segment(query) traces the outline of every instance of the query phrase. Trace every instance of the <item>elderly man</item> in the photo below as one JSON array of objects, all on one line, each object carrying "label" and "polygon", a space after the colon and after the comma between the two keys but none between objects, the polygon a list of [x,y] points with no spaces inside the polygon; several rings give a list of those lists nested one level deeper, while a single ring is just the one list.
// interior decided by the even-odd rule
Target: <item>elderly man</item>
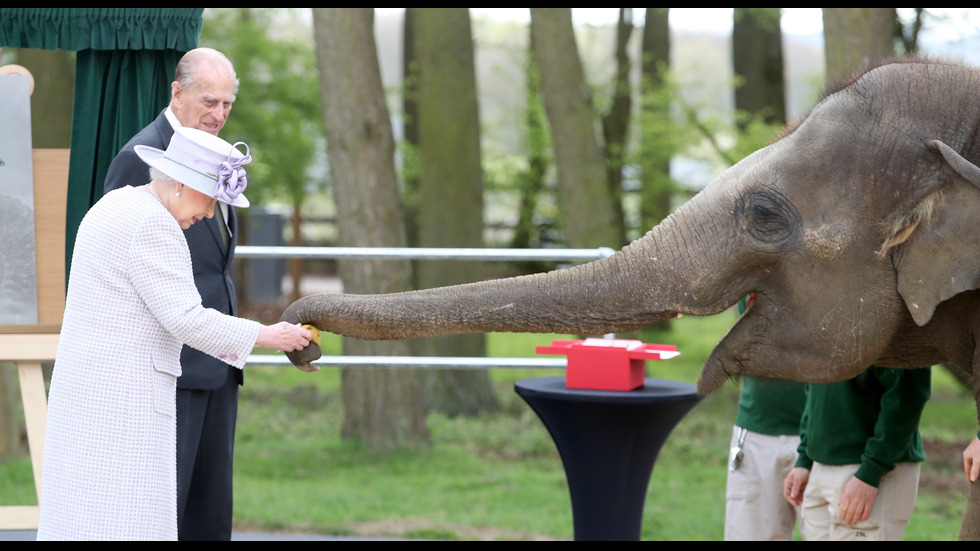
[{"label": "elderly man", "polygon": [[[239,386],[242,382],[242,371],[184,345],[180,357],[182,373],[178,380],[177,403],[177,433],[178,535],[181,540],[230,540],[232,525],[233,450]],[[233,65],[222,53],[210,48],[199,48],[186,53],[179,62],[171,89],[171,103],[156,119],[132,138],[117,155],[108,169],[104,186],[105,192],[127,185],[138,186],[149,182],[147,168],[133,150],[137,144],[166,150],[176,127],[191,127],[217,136],[226,121],[238,91],[238,82]],[[237,218],[234,207],[220,203],[213,218],[205,218],[184,231],[191,254],[195,283],[205,306],[233,316],[237,315],[236,295],[230,272],[236,242]]]}]

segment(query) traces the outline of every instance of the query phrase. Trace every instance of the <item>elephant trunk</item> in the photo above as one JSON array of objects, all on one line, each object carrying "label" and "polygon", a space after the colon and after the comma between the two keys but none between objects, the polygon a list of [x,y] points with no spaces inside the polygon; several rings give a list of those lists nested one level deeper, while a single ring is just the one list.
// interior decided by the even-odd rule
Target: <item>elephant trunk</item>
[{"label": "elephant trunk", "polygon": [[284,322],[312,324],[323,330],[359,339],[384,340],[479,332],[525,332],[593,335],[628,332],[674,317],[678,314],[711,315],[731,306],[739,297],[722,297],[717,294],[718,260],[707,256],[726,257],[730,252],[715,251],[706,244],[691,247],[699,235],[686,233],[684,228],[696,228],[700,233],[709,226],[712,201],[698,196],[647,234],[611,257],[574,267],[544,273],[422,290],[372,295],[338,294],[317,294],[304,297],[290,305],[282,315]]},{"label": "elephant trunk", "polygon": [[320,294],[304,297],[288,306],[281,319],[294,323],[310,323],[324,330],[359,339],[376,340],[396,339],[479,332],[520,332],[578,334],[598,334],[633,330],[672,316],[675,313],[644,311],[640,304],[631,305],[608,289],[610,281],[618,278],[619,260],[614,257],[578,267],[519,277],[407,292],[370,295],[342,294]]}]

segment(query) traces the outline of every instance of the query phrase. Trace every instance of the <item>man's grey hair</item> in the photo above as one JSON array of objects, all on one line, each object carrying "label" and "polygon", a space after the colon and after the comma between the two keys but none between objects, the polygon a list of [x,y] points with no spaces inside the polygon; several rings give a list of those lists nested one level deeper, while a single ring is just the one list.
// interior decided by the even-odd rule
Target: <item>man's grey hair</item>
[{"label": "man's grey hair", "polygon": [[180,84],[182,88],[188,88],[192,87],[196,80],[196,74],[199,67],[204,63],[225,64],[235,78],[235,92],[237,96],[239,86],[239,82],[232,63],[223,53],[213,48],[201,47],[192,50],[186,53],[179,61],[177,67],[174,80]]}]

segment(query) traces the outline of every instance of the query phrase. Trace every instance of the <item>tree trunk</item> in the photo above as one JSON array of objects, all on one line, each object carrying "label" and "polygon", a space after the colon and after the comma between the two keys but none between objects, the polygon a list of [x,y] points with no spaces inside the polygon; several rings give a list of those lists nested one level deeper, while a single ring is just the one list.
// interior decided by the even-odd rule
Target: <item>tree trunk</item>
[{"label": "tree trunk", "polygon": [[734,8],[732,44],[734,72],[738,80],[735,92],[735,110],[761,116],[766,123],[780,125],[785,123],[786,115],[785,89],[780,19],[780,8]]},{"label": "tree trunk", "polygon": [[977,520],[980,515],[980,482],[974,482],[969,485],[966,507],[964,513],[963,519],[958,537],[960,541],[980,541],[980,524]]},{"label": "tree trunk", "polygon": [[822,8],[825,44],[826,70],[826,82],[833,83],[846,77],[857,69],[874,60],[894,55],[897,17],[895,8]]},{"label": "tree trunk", "polygon": [[616,227],[621,245],[625,245],[628,241],[623,199],[622,174],[625,161],[631,116],[631,107],[632,87],[630,82],[631,64],[627,49],[633,32],[632,8],[620,8],[617,26],[616,43],[614,54],[616,61],[616,73],[613,80],[612,102],[608,113],[603,116],[602,122],[605,154],[607,166],[607,183],[609,187]]},{"label": "tree trunk", "polygon": [[901,44],[900,55],[917,55],[919,51],[919,39],[923,26],[926,8],[913,8],[914,16],[913,20],[907,24],[901,25],[896,25],[898,39]]},{"label": "tree trunk", "polygon": [[[468,8],[418,8],[414,18],[414,45],[418,71],[416,93],[419,171],[419,196],[417,226],[420,246],[443,248],[483,247],[483,180],[480,146],[480,124],[477,96],[472,32]],[[428,409],[451,415],[474,415],[500,409],[487,371],[432,370],[422,373],[424,401]],[[446,260],[419,262],[417,276],[419,288],[429,288],[483,280],[484,263]],[[486,335],[479,333],[428,338],[422,344],[425,355],[486,357]]]},{"label": "tree trunk", "polygon": [[[382,83],[374,38],[374,8],[313,8],[314,32],[330,167],[338,213],[338,235],[341,246],[373,246],[404,247],[405,239],[394,161],[394,141]],[[413,369],[345,369],[342,373],[342,390],[345,415],[342,430],[342,437],[358,440],[371,447],[385,449],[421,446],[429,443],[417,374]],[[346,292],[359,294],[396,292],[410,290],[411,270],[407,261],[373,259],[369,260],[340,260],[339,270]],[[365,355],[408,355],[409,347],[406,341],[365,341],[344,338],[344,354]]]},{"label": "tree trunk", "polygon": [[[403,24],[403,88],[402,95],[404,155],[402,203],[404,212],[407,245],[413,247],[419,246],[417,225],[418,215],[419,191],[417,154],[419,149],[417,90],[418,71],[415,41],[417,12],[421,8],[405,8]],[[419,260],[413,260],[413,284],[417,289]]]},{"label": "tree trunk", "polygon": [[559,200],[563,218],[566,244],[572,248],[616,247],[619,242],[615,228],[615,215],[607,185],[605,164],[598,143],[596,132],[597,121],[589,88],[585,80],[573,29],[571,8],[530,8],[532,48],[541,79],[541,89],[551,131],[558,175]]},{"label": "tree trunk", "polygon": [[[548,154],[550,141],[548,137],[546,120],[541,99],[539,75],[529,48],[525,64],[526,83],[524,120],[526,125],[524,149],[527,157],[527,168],[518,175],[519,202],[518,207],[518,218],[511,243],[511,248],[535,248],[544,246],[542,235],[542,229],[537,220],[539,200],[545,189],[545,176],[552,162]],[[519,273],[526,274],[540,272],[553,269],[553,265],[533,260],[516,263]]]},{"label": "tree trunk", "polygon": [[641,207],[641,231],[645,232],[661,222],[672,210],[672,200],[676,190],[670,175],[671,152],[660,145],[668,138],[663,129],[669,128],[670,106],[661,93],[666,84],[664,78],[670,67],[669,8],[647,8],[645,16],[642,45],[642,117],[643,125],[640,143],[641,152],[640,159],[642,176]]},{"label": "tree trunk", "polygon": [[[292,288],[289,297],[290,303],[294,302],[300,298],[301,294],[301,283],[305,270],[305,263],[303,258],[290,258],[288,262],[288,269],[292,283]],[[294,201],[290,217],[291,237],[290,246],[299,247],[303,246],[302,225],[303,220],[302,209],[302,203]]]},{"label": "tree trunk", "polygon": [[[663,145],[670,140],[670,96],[664,93],[666,86],[665,78],[670,66],[670,47],[669,8],[646,8],[642,40],[641,83],[641,131],[639,163],[641,171],[640,230],[641,235],[658,224],[673,211],[672,202],[677,189],[670,172],[672,149]],[[656,325],[656,329],[666,331],[671,327],[671,320],[664,320]]]},{"label": "tree trunk", "polygon": [[[958,537],[962,541],[980,541],[980,481],[970,483],[967,498],[966,505],[962,519],[960,532]],[[975,366],[973,370],[973,380],[967,388],[971,390],[975,398],[978,414],[980,416],[980,377]],[[947,366],[951,373],[964,372],[959,368]],[[964,435],[964,440],[971,439],[973,435]]]}]

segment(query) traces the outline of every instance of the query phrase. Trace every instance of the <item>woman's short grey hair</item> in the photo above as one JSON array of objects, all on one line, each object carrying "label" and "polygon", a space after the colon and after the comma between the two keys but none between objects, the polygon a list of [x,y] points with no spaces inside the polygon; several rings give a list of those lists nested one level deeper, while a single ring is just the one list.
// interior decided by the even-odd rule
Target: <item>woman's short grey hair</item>
[{"label": "woman's short grey hair", "polygon": [[161,171],[155,168],[151,167],[149,169],[150,181],[157,181],[163,183],[172,183],[174,184],[179,183],[173,178],[167,175]]}]

